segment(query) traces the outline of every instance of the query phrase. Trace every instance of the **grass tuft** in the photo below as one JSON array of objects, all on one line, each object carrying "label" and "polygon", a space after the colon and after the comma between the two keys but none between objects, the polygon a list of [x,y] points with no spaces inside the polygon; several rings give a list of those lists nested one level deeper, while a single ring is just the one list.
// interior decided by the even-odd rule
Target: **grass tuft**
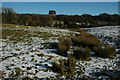
[{"label": "grass tuft", "polygon": [[115,48],[114,46],[106,45],[102,47],[95,47],[94,50],[95,54],[100,57],[105,58],[113,58],[116,53]]},{"label": "grass tuft", "polygon": [[61,59],[57,61],[54,62],[51,69],[52,69],[52,71],[56,72],[60,75],[59,76],[65,75],[65,76],[70,78],[74,76],[75,67],[76,63],[76,59],[72,56],[70,56],[70,58],[69,56],[67,60]]},{"label": "grass tuft", "polygon": [[78,60],[90,60],[90,49],[88,48],[79,48],[73,51],[73,53],[74,57]]},{"label": "grass tuft", "polygon": [[58,50],[58,54],[59,53],[62,55],[66,55],[68,50],[69,50],[70,46],[71,46],[72,42],[70,38],[59,38]]}]

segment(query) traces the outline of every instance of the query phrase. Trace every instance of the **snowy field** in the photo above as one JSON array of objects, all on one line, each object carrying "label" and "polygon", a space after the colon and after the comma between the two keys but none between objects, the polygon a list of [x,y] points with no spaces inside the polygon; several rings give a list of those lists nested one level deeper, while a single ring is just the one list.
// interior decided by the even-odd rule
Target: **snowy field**
[{"label": "snowy field", "polygon": [[89,28],[88,27],[89,31],[87,32],[91,33],[99,38],[100,38],[100,39],[105,45],[107,43],[111,45],[116,45],[117,46],[117,50],[120,49],[120,26],[105,26],[103,27]]},{"label": "snowy field", "polygon": [[[20,70],[19,76],[22,77],[28,76],[31,78],[35,77],[39,78],[43,78],[48,77],[48,79],[51,75],[53,78],[56,74],[57,73],[53,73],[50,69],[49,71],[48,67],[51,67],[51,63],[55,60],[59,59],[60,58],[65,58],[54,53],[52,52],[56,50],[54,49],[49,49],[49,44],[52,43],[58,42],[58,37],[67,36],[74,36],[75,33],[78,33],[76,32],[66,30],[51,28],[46,27],[48,28],[39,27],[41,28],[35,27],[30,27],[22,28],[18,26],[14,27],[9,27],[9,26],[8,27],[4,27],[0,28],[4,31],[7,31],[3,34],[3,38],[5,37],[5,39],[1,39],[0,40],[0,63],[1,61],[0,66],[1,64],[0,68],[4,78],[11,78],[18,75],[16,75],[16,70]],[[22,33],[16,33],[18,31],[22,31]],[[24,33],[24,31],[26,31],[29,33]],[[8,31],[10,33],[5,33]],[[12,33],[13,31],[14,33]],[[11,33],[13,34],[10,34]]]},{"label": "snowy field", "polygon": [[[98,37],[103,44],[107,44],[105,43],[116,46],[116,52],[118,52],[118,53],[115,59],[107,59],[109,58],[105,59],[97,58],[91,58],[93,59],[92,63],[94,63],[94,67],[92,64],[93,68],[92,66],[91,69],[87,69],[89,74],[90,73],[92,73],[88,71],[91,70],[89,71],[93,70],[93,72],[99,71],[98,72],[103,69],[108,70],[115,70],[120,71],[120,65],[117,64],[120,64],[120,26],[105,26],[103,27],[98,27],[90,28],[86,28],[88,29],[88,33],[90,33]],[[100,78],[104,77],[106,76],[102,76]],[[96,62],[97,60],[97,64]]]},{"label": "snowy field", "polygon": [[[68,37],[73,36],[80,33],[72,31],[60,29],[47,27],[23,27],[19,26],[11,27],[7,26],[0,28],[1,29],[2,29],[4,34],[3,35],[3,39],[0,39],[0,73],[3,73],[3,77],[5,78],[20,77],[22,78],[27,76],[31,78],[56,78],[54,77],[58,74],[53,72],[52,71],[52,70],[48,68],[52,66],[52,62],[54,62],[54,61],[65,57],[56,54],[52,51],[56,51],[57,50],[49,46],[49,44],[54,43],[58,43],[58,38],[61,37]],[[77,61],[76,68],[76,78],[80,78],[84,76],[92,77],[93,73],[99,72],[104,69],[111,70],[116,70],[118,66],[117,63],[120,59],[120,55],[118,53],[117,55],[114,59],[110,59],[106,58],[105,59],[97,57],[91,57],[91,60],[89,61]],[[118,36],[117,27],[115,28],[110,28],[107,27],[103,28],[93,28],[89,31],[92,33],[96,35],[97,34],[104,36],[104,35],[111,36],[116,39]],[[82,68],[83,72],[83,74],[78,74]],[[112,30],[112,34],[111,32]]]}]

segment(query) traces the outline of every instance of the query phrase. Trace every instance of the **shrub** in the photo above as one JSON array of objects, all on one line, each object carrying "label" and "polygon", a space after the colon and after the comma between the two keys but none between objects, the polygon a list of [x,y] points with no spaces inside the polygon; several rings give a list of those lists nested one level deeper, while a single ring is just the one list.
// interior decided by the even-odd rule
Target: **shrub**
[{"label": "shrub", "polygon": [[72,37],[73,44],[76,46],[89,47],[91,49],[95,48],[93,47],[101,46],[101,44],[97,38],[93,35],[88,33],[82,33],[78,36],[76,36]]},{"label": "shrub", "polygon": [[58,60],[60,61],[56,61],[52,64],[52,68],[51,69],[55,72],[57,72],[63,75],[64,73],[64,62],[66,61],[62,60]]},{"label": "shrub", "polygon": [[63,76],[65,74],[64,69],[65,65],[64,65],[66,61],[64,60],[59,60],[60,66],[59,64],[60,68],[60,72]]},{"label": "shrub", "polygon": [[68,50],[67,46],[66,46],[63,44],[58,44],[58,52],[62,54],[60,55],[65,55],[66,54]]},{"label": "shrub", "polygon": [[59,41],[58,48],[58,52],[62,55],[66,55],[68,50],[69,50],[70,47],[72,43],[71,39],[67,38],[60,38]]},{"label": "shrub", "polygon": [[75,58],[73,56],[69,56],[71,57],[68,57],[67,64],[68,62],[68,74],[71,78],[74,74],[76,62]]},{"label": "shrub", "polygon": [[95,47],[94,50],[95,54],[100,57],[107,58],[114,58],[112,57],[116,54],[115,47],[108,45],[106,45],[102,47]]},{"label": "shrub", "polygon": [[67,77],[73,77],[74,75],[75,67],[76,61],[74,57],[70,56],[70,58],[69,56],[67,60],[63,60],[63,59],[58,60],[58,62],[56,61],[52,64],[52,68],[51,69],[55,72],[59,73],[61,75],[59,76],[65,75]]},{"label": "shrub", "polygon": [[90,58],[90,49],[88,48],[79,48],[73,51],[73,55],[74,55],[76,59],[81,60],[89,60]]},{"label": "shrub", "polygon": [[65,44],[63,45],[67,46],[68,50],[69,49],[72,43],[71,39],[69,38],[61,38],[63,37],[59,38],[59,44]]}]

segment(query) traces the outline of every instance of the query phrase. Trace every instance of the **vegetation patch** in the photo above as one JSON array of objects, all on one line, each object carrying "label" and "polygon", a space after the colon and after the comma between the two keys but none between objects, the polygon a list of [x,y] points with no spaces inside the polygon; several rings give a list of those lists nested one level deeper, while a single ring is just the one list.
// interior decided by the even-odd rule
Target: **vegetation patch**
[{"label": "vegetation patch", "polygon": [[114,46],[106,45],[102,47],[95,47],[94,50],[95,54],[100,57],[107,58],[114,58],[112,57],[116,54],[115,47]]},{"label": "vegetation patch", "polygon": [[22,70],[20,68],[16,68],[14,72],[12,72],[9,74],[9,78],[16,78],[20,77],[21,73]]},{"label": "vegetation patch", "polygon": [[41,54],[37,54],[37,56],[42,56],[40,57],[46,56],[44,54],[40,53]]},{"label": "vegetation patch", "polygon": [[57,72],[60,76],[65,75],[65,76],[70,78],[74,76],[75,67],[76,63],[76,59],[72,56],[70,56],[70,58],[69,56],[67,60],[61,59],[57,61],[55,61],[52,65],[52,69],[51,67],[52,71]]},{"label": "vegetation patch", "polygon": [[33,31],[35,30],[31,31],[31,29],[35,29],[33,28],[37,29],[34,27],[30,29],[28,29],[28,26],[23,26],[11,24],[2,24],[3,29],[2,30],[2,39],[8,39],[8,38],[12,41],[21,42],[30,40],[32,37],[37,37],[45,39],[45,40],[49,38],[50,37],[54,37],[55,36],[55,37],[59,35],[53,35],[52,33],[45,32]]},{"label": "vegetation patch", "polygon": [[73,53],[74,57],[78,60],[90,60],[90,49],[88,48],[79,48],[73,51]]},{"label": "vegetation patch", "polygon": [[83,33],[80,33],[80,35],[72,37],[73,45],[76,46],[89,47],[87,48],[93,49],[95,47],[101,46],[101,45],[100,41],[93,35],[88,33],[81,32]]},{"label": "vegetation patch", "polygon": [[70,46],[71,46],[72,42],[70,38],[59,38],[58,49],[58,53],[60,53],[62,55],[66,55],[68,50],[69,50]]}]

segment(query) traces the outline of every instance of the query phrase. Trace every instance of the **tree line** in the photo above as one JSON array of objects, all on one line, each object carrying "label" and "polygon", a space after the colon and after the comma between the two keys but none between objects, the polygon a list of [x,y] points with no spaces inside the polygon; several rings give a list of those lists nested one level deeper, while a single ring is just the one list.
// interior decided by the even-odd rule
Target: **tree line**
[{"label": "tree line", "polygon": [[105,26],[116,25],[120,25],[120,15],[116,14],[113,14],[113,15],[105,13],[95,16],[89,14],[77,15],[49,15],[33,14],[19,14],[15,12],[12,8],[2,8],[2,23],[13,24],[27,25],[30,26],[43,26],[56,27],[71,28],[89,27]]}]

